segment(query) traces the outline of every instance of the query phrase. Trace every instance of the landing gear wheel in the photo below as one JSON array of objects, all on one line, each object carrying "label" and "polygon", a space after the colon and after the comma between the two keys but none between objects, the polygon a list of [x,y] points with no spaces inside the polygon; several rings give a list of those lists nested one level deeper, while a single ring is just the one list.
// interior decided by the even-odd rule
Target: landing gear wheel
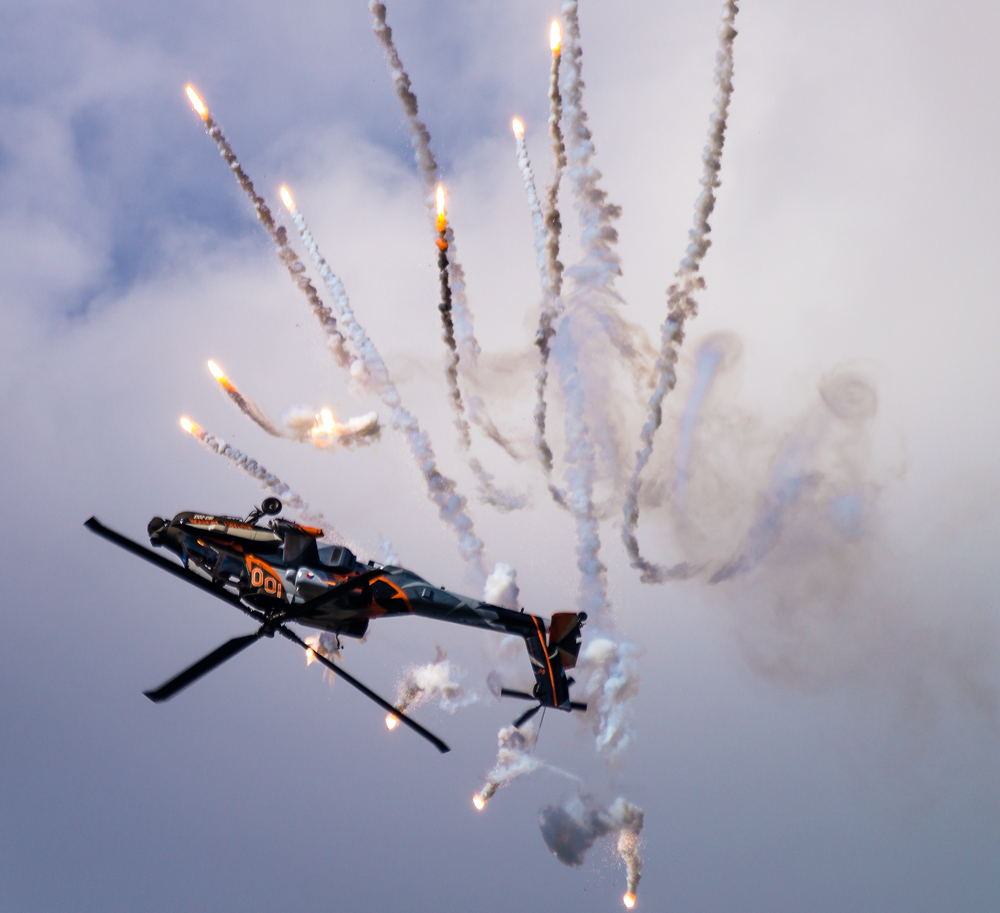
[{"label": "landing gear wheel", "polygon": [[280,513],[282,509],[282,502],[277,498],[272,497],[264,500],[261,505],[262,512],[267,515],[276,515]]}]

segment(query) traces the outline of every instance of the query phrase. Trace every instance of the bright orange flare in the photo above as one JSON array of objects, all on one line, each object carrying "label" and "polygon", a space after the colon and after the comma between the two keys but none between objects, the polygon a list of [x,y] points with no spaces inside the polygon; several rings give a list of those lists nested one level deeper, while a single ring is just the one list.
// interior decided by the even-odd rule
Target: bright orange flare
[{"label": "bright orange flare", "polygon": [[180,418],[180,424],[185,431],[194,435],[197,435],[201,430],[199,426],[185,417]]},{"label": "bright orange flare", "polygon": [[310,648],[306,650],[306,655],[307,667],[311,665],[316,659],[316,655],[313,649]]},{"label": "bright orange flare", "polygon": [[512,128],[515,136],[519,137],[523,135],[524,131],[524,125],[518,118],[514,118],[512,122]]},{"label": "bright orange flare", "polygon": [[550,31],[550,45],[551,49],[554,54],[559,54],[561,49],[561,30],[558,21],[554,20],[552,23]]},{"label": "bright orange flare", "polygon": [[486,805],[486,801],[481,795],[477,793],[473,798],[473,803],[476,809],[480,811],[484,809]]},{"label": "bright orange flare", "polygon": [[215,378],[221,382],[225,380],[225,375],[221,368],[213,361],[209,360],[207,364],[210,371]]},{"label": "bright orange flare", "polygon": [[392,714],[388,714],[386,717],[385,722],[387,729],[391,731],[395,729],[399,723],[399,718]]},{"label": "bright orange flare", "polygon": [[625,906],[630,909],[635,905],[636,898],[634,894],[629,892],[624,895],[623,900]]},{"label": "bright orange flare", "polygon": [[437,231],[444,232],[446,225],[445,196],[443,186],[439,185],[436,192],[437,216]]},{"label": "bright orange flare", "polygon": [[284,204],[289,211],[291,211],[295,208],[293,199],[286,187],[282,186],[280,189],[280,196]]},{"label": "bright orange flare", "polygon": [[203,120],[207,121],[209,117],[209,112],[191,85],[186,86],[186,92],[191,103],[196,112],[200,115]]}]

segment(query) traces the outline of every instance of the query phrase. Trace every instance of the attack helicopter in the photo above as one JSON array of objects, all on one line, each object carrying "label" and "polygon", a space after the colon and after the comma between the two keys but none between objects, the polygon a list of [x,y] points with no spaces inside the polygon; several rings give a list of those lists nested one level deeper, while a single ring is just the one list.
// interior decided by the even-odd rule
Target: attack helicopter
[{"label": "attack helicopter", "polygon": [[312,657],[445,753],[450,747],[402,711],[389,703],[303,640],[286,625],[293,623],[333,634],[339,647],[341,637],[362,638],[372,619],[409,614],[523,637],[535,680],[532,693],[502,688],[499,694],[535,703],[513,723],[517,728],[543,708],[585,711],[587,704],[570,700],[568,670],[576,665],[586,613],[555,613],[549,619],[496,606],[434,586],[413,572],[397,566],[361,561],[343,545],[320,545],[323,531],[279,517],[283,506],[278,498],[267,498],[245,518],[189,512],[181,512],[168,521],[155,516],[146,527],[151,544],[176,554],[181,564],[131,540],[91,517],[84,525],[94,533],[239,609],[258,624],[256,632],[233,638],[157,688],[143,693],[153,702],[163,702],[257,641],[278,634],[309,652]]}]

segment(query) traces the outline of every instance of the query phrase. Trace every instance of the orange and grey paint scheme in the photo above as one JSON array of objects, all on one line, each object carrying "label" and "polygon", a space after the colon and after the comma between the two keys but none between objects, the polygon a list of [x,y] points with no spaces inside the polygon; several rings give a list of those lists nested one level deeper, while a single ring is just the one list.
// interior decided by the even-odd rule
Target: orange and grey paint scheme
[{"label": "orange and grey paint scheme", "polygon": [[354,639],[364,636],[372,619],[400,615],[414,615],[523,637],[535,682],[531,693],[503,689],[502,694],[538,702],[519,722],[543,707],[580,711],[586,706],[570,700],[571,679],[565,673],[577,663],[585,613],[555,613],[548,622],[542,617],[496,606],[437,587],[406,568],[360,561],[347,547],[321,544],[322,531],[276,517],[260,524],[261,517],[280,513],[281,503],[269,498],[246,519],[182,511],[169,521],[156,517],[147,525],[151,543],[176,554],[182,567],[100,525],[94,518],[87,524],[93,531],[142,556],[240,606],[262,623],[261,634],[277,631],[292,639],[284,625],[290,622]]}]

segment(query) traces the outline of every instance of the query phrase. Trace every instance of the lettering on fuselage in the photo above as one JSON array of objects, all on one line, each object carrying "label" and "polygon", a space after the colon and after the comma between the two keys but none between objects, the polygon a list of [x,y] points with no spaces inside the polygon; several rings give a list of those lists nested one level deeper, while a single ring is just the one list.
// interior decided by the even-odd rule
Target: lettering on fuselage
[{"label": "lettering on fuselage", "polygon": [[251,586],[257,589],[263,589],[267,594],[280,598],[284,598],[284,589],[280,578],[275,570],[269,565],[253,555],[246,555],[245,558],[249,574]]}]

